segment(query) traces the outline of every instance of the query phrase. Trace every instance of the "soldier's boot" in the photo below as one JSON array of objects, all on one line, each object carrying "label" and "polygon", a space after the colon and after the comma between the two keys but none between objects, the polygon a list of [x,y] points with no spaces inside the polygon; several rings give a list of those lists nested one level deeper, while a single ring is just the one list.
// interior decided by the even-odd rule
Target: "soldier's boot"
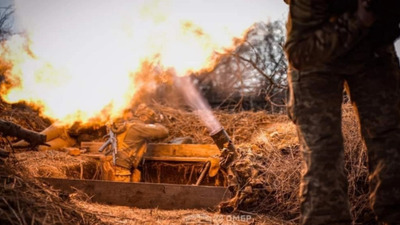
[{"label": "soldier's boot", "polygon": [[137,169],[134,169],[134,170],[131,177],[131,181],[134,182],[140,182],[141,180],[141,171]]},{"label": "soldier's boot", "polygon": [[132,174],[130,170],[123,167],[118,166],[114,166],[113,168],[115,172],[114,175],[114,181],[127,182],[131,182],[131,180]]}]

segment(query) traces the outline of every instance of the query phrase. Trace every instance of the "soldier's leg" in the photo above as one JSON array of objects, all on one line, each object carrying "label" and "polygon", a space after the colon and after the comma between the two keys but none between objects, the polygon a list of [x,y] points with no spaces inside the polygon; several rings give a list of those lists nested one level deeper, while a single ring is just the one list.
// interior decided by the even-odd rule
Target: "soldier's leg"
[{"label": "soldier's leg", "polygon": [[[56,124],[52,124],[52,125],[48,127],[44,130],[39,133],[46,135],[46,142],[49,142],[57,138],[61,137],[65,139],[68,135],[66,131],[66,127],[61,125]],[[13,147],[28,147],[29,145],[30,144],[26,141],[24,139],[13,144]],[[43,150],[49,148],[43,148],[45,147],[41,146]]]},{"label": "soldier's leg", "polygon": [[379,220],[392,224],[396,224],[400,223],[400,93],[399,84],[400,78],[398,61],[393,48],[389,48],[385,51],[378,52],[373,63],[368,63],[368,67],[365,72],[355,77],[349,77],[348,82],[351,94],[351,98],[358,111],[359,117],[361,124],[361,131],[368,150],[370,176],[371,202],[373,208]]},{"label": "soldier's leg", "polygon": [[134,158],[133,161],[133,168],[132,181],[135,182],[140,182],[141,180],[141,171],[138,169],[139,165],[142,161],[144,153],[147,151],[147,144],[145,141],[141,146],[136,149],[135,150],[131,157]]},{"label": "soldier's leg", "polygon": [[129,155],[129,151],[120,150],[116,155],[116,159],[115,166],[112,160],[112,155],[104,157],[101,161],[102,165],[102,179],[104,180],[108,180],[126,182],[130,182],[131,180],[132,162],[130,159]]},{"label": "soldier's leg", "polygon": [[127,182],[131,182],[131,170],[127,168],[119,166],[120,165],[114,165],[112,161],[112,156],[103,156],[101,159],[101,179],[104,180],[116,181]]},{"label": "soldier's leg", "polygon": [[76,140],[72,138],[67,135],[63,135],[65,136],[58,137],[47,142],[46,143],[51,146],[46,146],[42,145],[38,147],[38,151],[57,150],[61,150],[66,147],[71,147],[77,144]]},{"label": "soldier's leg", "polygon": [[329,73],[324,72],[312,73],[301,73],[294,71],[289,74],[290,95],[289,110],[289,114],[297,126],[305,164],[302,171],[302,177],[300,189],[301,199],[301,224],[351,224],[351,218],[347,193],[348,185],[347,178],[344,171],[344,152],[341,128],[341,106],[344,80],[339,76]]}]

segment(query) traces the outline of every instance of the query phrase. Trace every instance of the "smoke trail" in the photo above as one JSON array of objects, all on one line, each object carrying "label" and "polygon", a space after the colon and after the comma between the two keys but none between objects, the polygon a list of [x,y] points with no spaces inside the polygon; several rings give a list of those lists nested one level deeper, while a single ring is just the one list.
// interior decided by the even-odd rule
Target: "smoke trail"
[{"label": "smoke trail", "polygon": [[183,77],[175,77],[175,85],[179,88],[183,95],[187,104],[191,107],[204,123],[208,129],[210,133],[214,133],[220,130],[222,127],[218,120],[214,116],[209,105],[205,99],[200,94],[191,81],[190,77],[187,76]]}]

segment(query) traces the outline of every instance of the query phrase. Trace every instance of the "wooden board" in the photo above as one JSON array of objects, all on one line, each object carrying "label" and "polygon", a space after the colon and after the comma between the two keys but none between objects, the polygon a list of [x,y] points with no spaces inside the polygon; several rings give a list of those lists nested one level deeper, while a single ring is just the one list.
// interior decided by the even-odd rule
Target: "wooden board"
[{"label": "wooden board", "polygon": [[[163,157],[177,157],[175,158],[184,157],[207,158],[220,155],[220,151],[216,145],[206,144],[177,144],[151,143],[147,145],[147,150],[145,154],[144,153],[144,158],[151,158],[155,159]],[[92,153],[98,153],[98,149],[101,147],[104,142],[81,142],[81,148],[88,149]]]},{"label": "wooden board", "polygon": [[99,148],[106,142],[81,142],[81,149],[87,149],[89,153],[90,152],[94,153],[99,152]]},{"label": "wooden board", "polygon": [[216,208],[220,202],[229,199],[230,195],[226,188],[222,187],[166,184],[144,183],[129,183],[109,181],[89,180],[76,180],[56,178],[38,178],[42,181],[49,184],[55,188],[68,193],[73,193],[75,188],[81,190],[89,196],[93,196],[92,199],[95,202],[113,205],[131,206],[141,208],[179,209],[201,209]]},{"label": "wooden board", "polygon": [[169,157],[167,156],[174,157],[210,157],[215,156],[220,154],[220,151],[216,145],[204,144],[148,144],[147,151],[144,156],[147,157]]},{"label": "wooden board", "polygon": [[144,159],[146,161],[166,161],[183,162],[205,162],[210,161],[211,158],[209,156],[208,158],[204,157],[175,157],[171,156],[165,157],[153,157],[145,156]]}]

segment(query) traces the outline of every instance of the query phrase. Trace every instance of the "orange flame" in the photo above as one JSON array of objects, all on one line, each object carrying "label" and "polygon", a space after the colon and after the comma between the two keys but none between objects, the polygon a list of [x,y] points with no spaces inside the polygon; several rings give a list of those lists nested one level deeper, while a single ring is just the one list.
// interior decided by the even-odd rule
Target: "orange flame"
[{"label": "orange flame", "polygon": [[[59,1],[47,0],[15,0],[16,11],[18,26],[25,32],[21,35],[15,35],[1,45],[0,52],[1,60],[9,64],[10,68],[6,73],[7,80],[12,83],[12,87],[2,85],[1,90],[3,99],[9,102],[25,101],[40,106],[44,115],[68,123],[76,121],[86,122],[94,118],[103,119],[117,117],[128,106],[138,87],[134,82],[135,74],[140,71],[141,62],[157,59],[160,67],[166,69],[172,68],[181,76],[212,67],[216,53],[233,46],[233,37],[239,37],[255,22],[259,21],[263,12],[244,0],[222,1],[156,1],[99,1],[90,0],[86,1],[72,0]],[[238,16],[247,11],[246,17]]]}]

